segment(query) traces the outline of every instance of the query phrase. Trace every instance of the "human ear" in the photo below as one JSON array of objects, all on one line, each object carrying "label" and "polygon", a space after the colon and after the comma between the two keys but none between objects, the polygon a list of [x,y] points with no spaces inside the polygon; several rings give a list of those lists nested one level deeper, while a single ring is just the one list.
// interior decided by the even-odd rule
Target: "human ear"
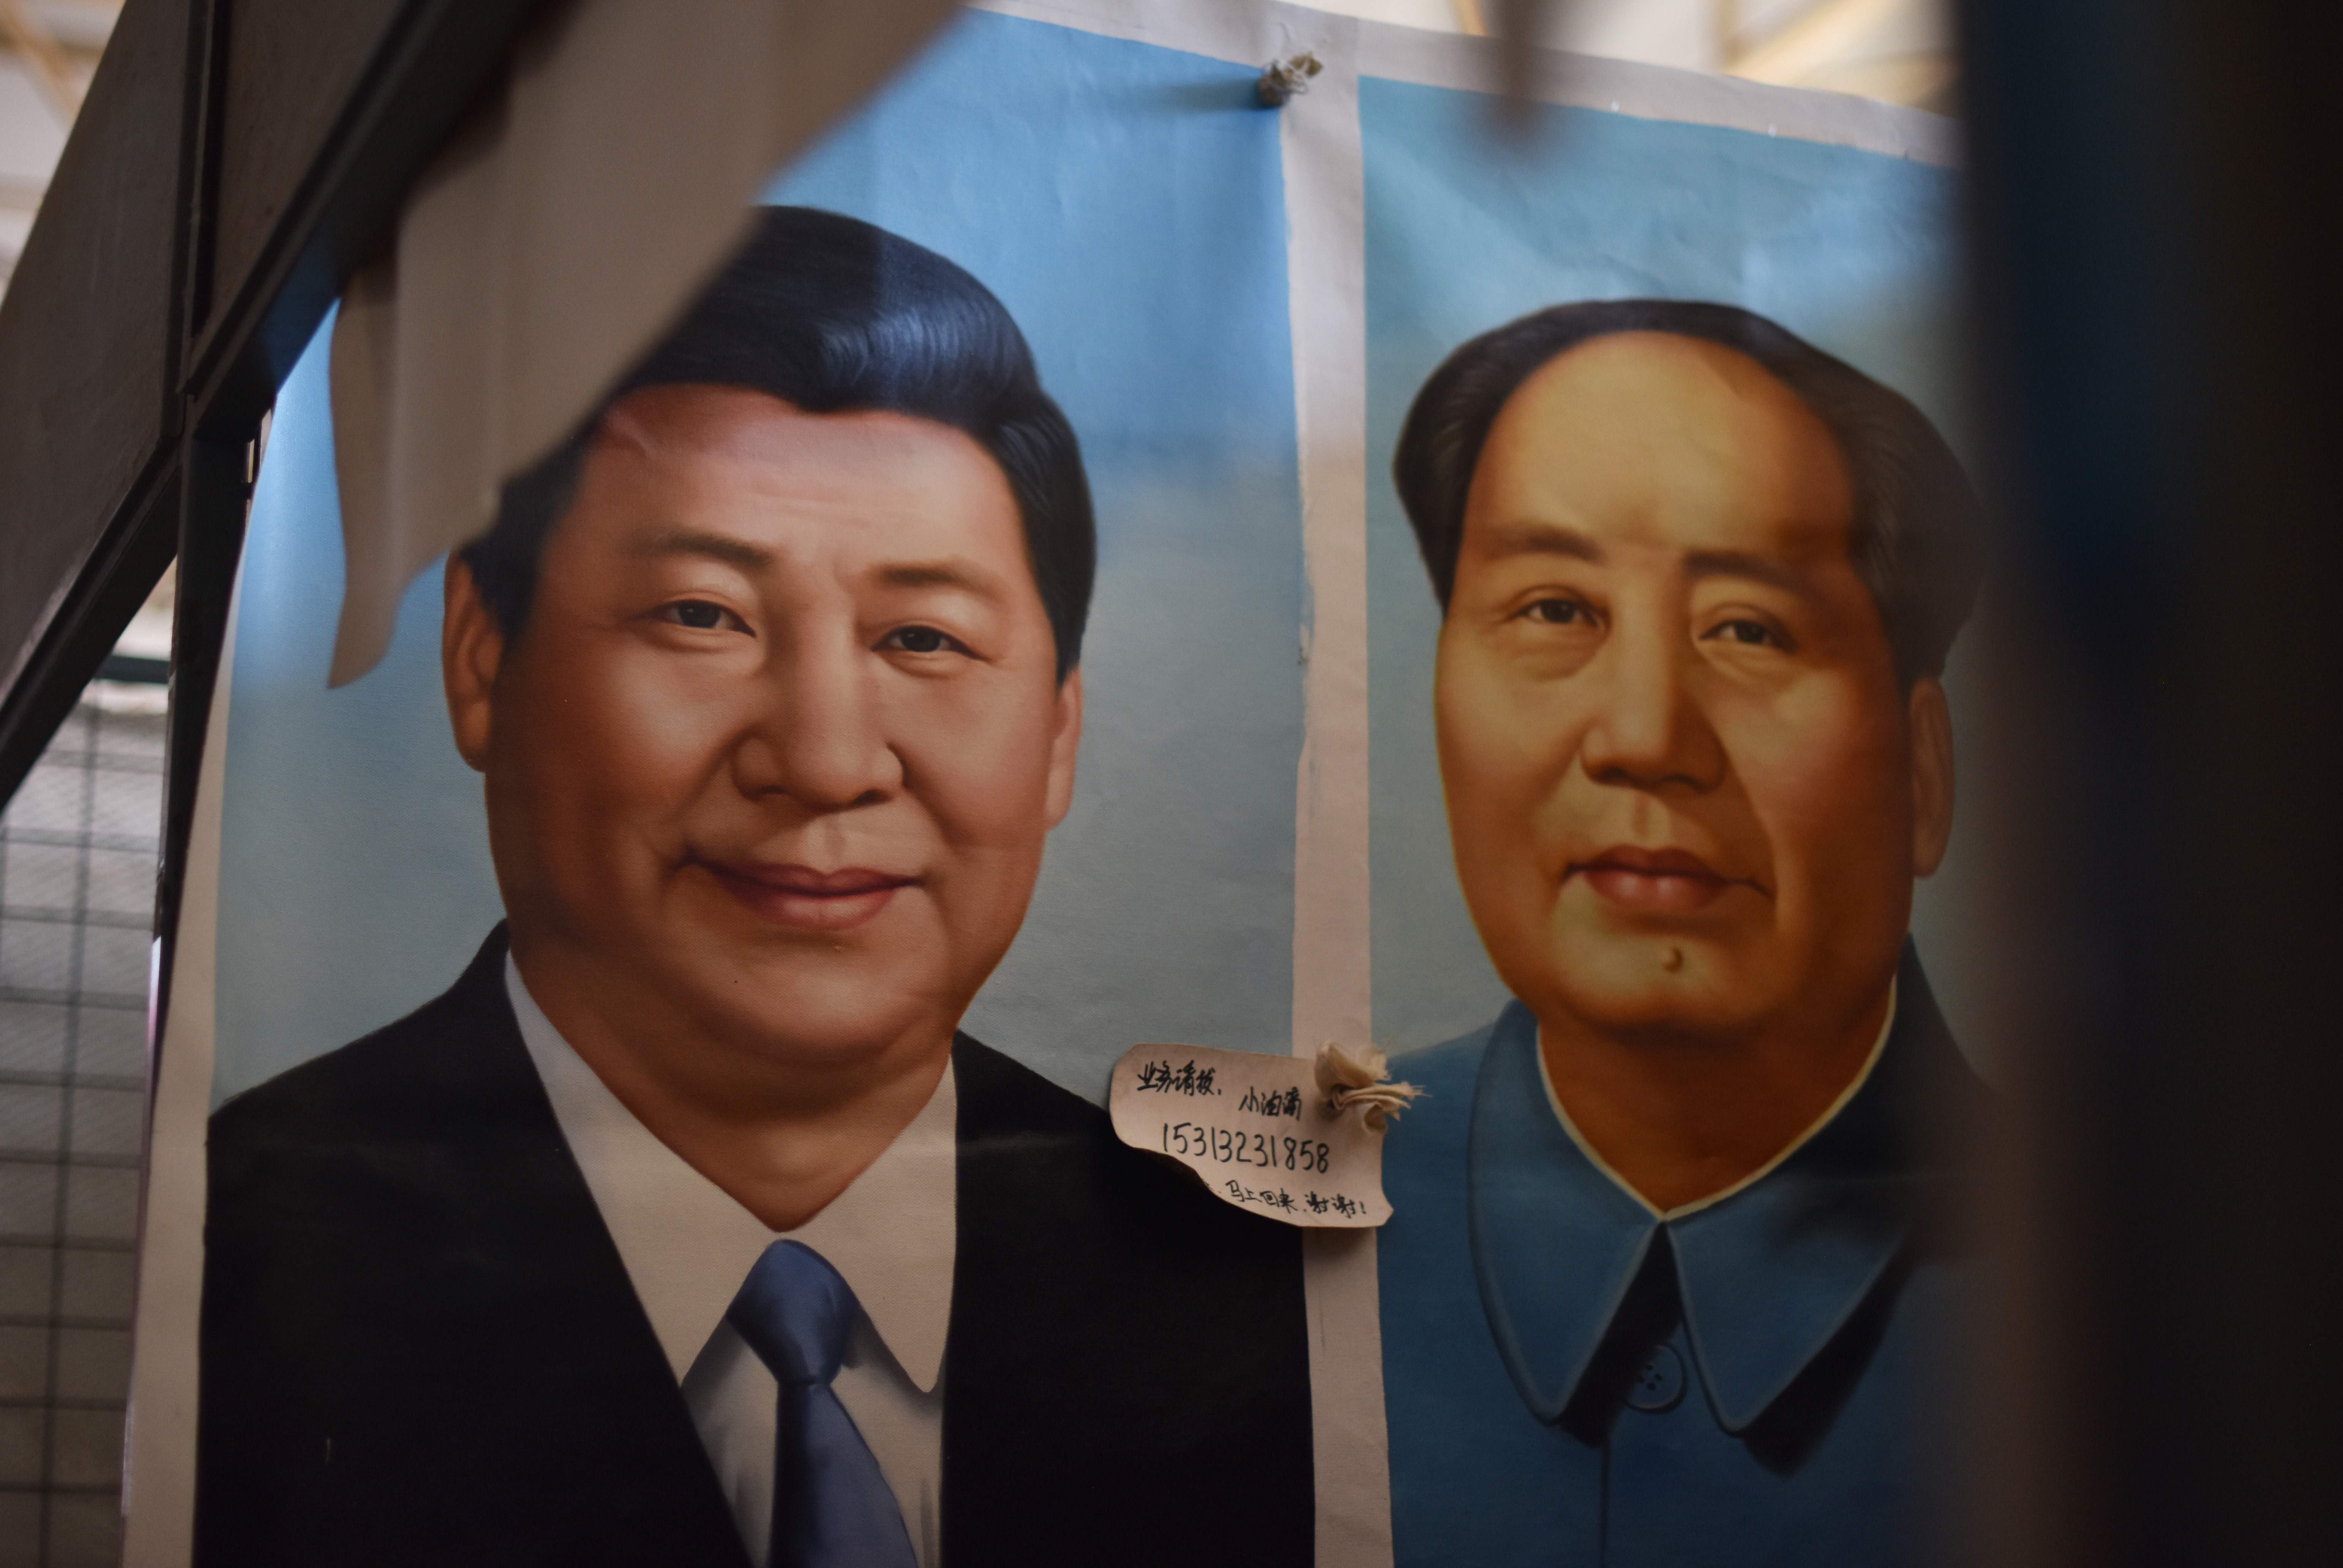
[{"label": "human ear", "polygon": [[1955,758],[1948,705],[1941,685],[1936,678],[1923,677],[1914,682],[1908,699],[1907,729],[1910,741],[1914,812],[1913,861],[1916,877],[1928,877],[1941,865],[1951,832],[1955,799]]},{"label": "human ear", "polygon": [[443,680],[457,750],[475,770],[485,771],[491,737],[493,691],[505,650],[504,638],[481,597],[473,575],[458,552],[449,554],[445,573],[442,647]]},{"label": "human ear", "polygon": [[1046,809],[1049,827],[1054,829],[1071,808],[1082,719],[1083,695],[1080,668],[1069,673],[1058,690],[1055,729],[1051,739]]}]

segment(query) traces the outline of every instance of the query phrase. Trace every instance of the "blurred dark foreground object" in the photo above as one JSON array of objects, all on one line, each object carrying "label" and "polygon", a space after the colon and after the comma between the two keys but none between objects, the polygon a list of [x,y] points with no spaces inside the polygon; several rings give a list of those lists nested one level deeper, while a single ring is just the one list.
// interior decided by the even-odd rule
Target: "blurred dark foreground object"
[{"label": "blurred dark foreground object", "polygon": [[2343,25],[2335,11],[2249,0],[1964,0],[1964,77],[1973,139],[1979,289],[1987,327],[1984,384],[2013,535],[2007,569],[2032,632],[1989,678],[2002,729],[1989,751],[2026,769],[2026,809],[1993,849],[2012,946],[2033,955],[2004,1000],[2000,1050],[2026,1111],[2024,1135],[2003,1161],[1995,1220],[2024,1261],[1988,1348],[1996,1402],[1981,1414],[1983,1560],[2009,1564],[2343,1563],[2337,1126],[2343,1111],[2343,1015],[2328,990],[2337,971],[2343,804],[2335,772],[2343,645],[2330,629],[2343,574],[2343,255],[2337,244]]}]

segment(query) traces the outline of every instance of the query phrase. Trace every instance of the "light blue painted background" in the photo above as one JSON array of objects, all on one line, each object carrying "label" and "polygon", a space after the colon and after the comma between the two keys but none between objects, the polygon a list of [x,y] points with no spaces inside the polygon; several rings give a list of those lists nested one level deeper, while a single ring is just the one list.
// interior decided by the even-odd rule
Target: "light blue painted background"
[{"label": "light blue painted background", "polygon": [[[1055,836],[1023,934],[970,1014],[969,1029],[1079,1092],[1102,1098],[1110,1063],[1136,1040],[1166,1039],[1282,1050],[1289,1047],[1295,774],[1302,730],[1300,522],[1277,119],[1250,106],[1252,69],[1021,20],[972,13],[896,85],[777,182],[772,199],[831,207],[890,227],[963,265],[1004,299],[1082,441],[1099,512],[1101,567],[1083,658],[1089,708],[1075,804]],[[437,572],[412,587],[385,664],[338,693],[324,688],[342,574],[322,332],[281,393],[248,536],[228,735],[219,930],[217,1097],[227,1095],[397,1017],[447,987],[501,912],[488,864],[478,780],[452,751],[439,689]]]},{"label": "light blue painted background", "polygon": [[[1446,355],[1469,337],[1544,307],[1589,297],[1663,297],[1734,303],[1762,314],[1913,397],[1959,448],[1956,176],[1940,167],[1784,138],[1545,106],[1520,146],[1492,143],[1487,99],[1476,94],[1368,78],[1361,83],[1367,234],[1373,1022],[1379,1041],[1402,1049],[1435,1043],[1486,1023],[1506,996],[1472,927],[1453,875],[1433,737],[1432,674],[1439,613],[1388,472],[1399,429],[1416,390]],[[1978,833],[1973,809],[1981,761],[1973,746],[1961,750],[1962,804],[1946,867],[1921,888],[1914,933],[1956,1036],[1980,1000],[1963,876]],[[1947,680],[1958,738],[1964,728],[1964,660],[1958,644]]]}]

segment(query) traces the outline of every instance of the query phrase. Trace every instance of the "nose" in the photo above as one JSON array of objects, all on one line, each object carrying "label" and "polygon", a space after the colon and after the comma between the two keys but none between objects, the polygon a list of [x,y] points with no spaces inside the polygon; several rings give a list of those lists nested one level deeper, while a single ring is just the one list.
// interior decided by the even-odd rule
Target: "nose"
[{"label": "nose", "polygon": [[850,627],[803,625],[791,629],[769,658],[759,688],[759,713],[734,751],[735,782],[751,799],[784,795],[809,814],[834,812],[885,800],[902,785],[901,761],[889,744],[880,715],[874,665]]},{"label": "nose", "polygon": [[1622,616],[1602,656],[1607,667],[1597,711],[1581,743],[1581,760],[1589,777],[1598,783],[1656,792],[1675,789],[1703,793],[1723,781],[1725,749],[1690,685],[1694,668],[1687,638],[1663,616]]}]

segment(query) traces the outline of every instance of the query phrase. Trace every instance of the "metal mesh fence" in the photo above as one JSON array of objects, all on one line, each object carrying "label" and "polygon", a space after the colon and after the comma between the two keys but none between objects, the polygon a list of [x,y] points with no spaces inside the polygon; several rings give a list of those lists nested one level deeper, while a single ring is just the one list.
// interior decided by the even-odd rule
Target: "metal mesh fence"
[{"label": "metal mesh fence", "polygon": [[133,1256],[146,1066],[146,1038],[150,932],[163,782],[164,719],[158,714],[106,710],[85,698],[0,818],[0,1568],[74,1568],[119,1562],[121,1454],[129,1357]]}]

